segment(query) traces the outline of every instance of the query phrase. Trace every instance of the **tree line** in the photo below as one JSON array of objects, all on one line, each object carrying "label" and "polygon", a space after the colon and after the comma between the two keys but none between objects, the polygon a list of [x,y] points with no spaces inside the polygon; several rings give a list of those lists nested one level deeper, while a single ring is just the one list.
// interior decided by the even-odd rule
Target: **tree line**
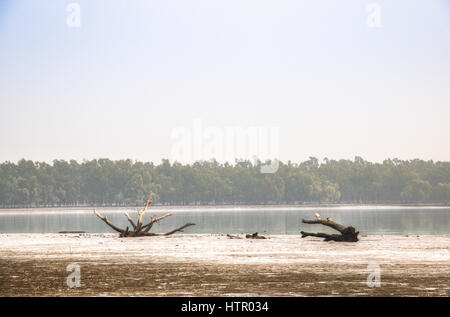
[{"label": "tree line", "polygon": [[448,204],[450,200],[450,162],[435,162],[431,161],[387,159],[382,163],[372,163],[356,156],[354,160],[333,160],[325,159],[321,162],[316,158],[312,157],[302,163],[280,162],[278,170],[271,174],[260,173],[261,162],[238,161],[234,164],[205,161],[184,165],[163,160],[160,164],[127,160],[95,159],[81,162],[75,161],[54,160],[52,164],[22,160],[16,163],[6,162],[0,164],[0,207],[32,207],[98,205],[142,205],[149,193],[153,193],[155,204],[179,205],[202,204],[281,204],[318,203],[441,203]]}]

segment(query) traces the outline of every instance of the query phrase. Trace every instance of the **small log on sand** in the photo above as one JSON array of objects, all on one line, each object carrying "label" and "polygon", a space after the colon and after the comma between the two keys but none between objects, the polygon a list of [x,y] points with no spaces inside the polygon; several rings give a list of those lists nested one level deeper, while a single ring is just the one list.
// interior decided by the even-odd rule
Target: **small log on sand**
[{"label": "small log on sand", "polygon": [[252,234],[248,234],[247,233],[246,238],[251,239],[267,239],[265,238],[267,237],[258,235],[258,232],[256,232]]},{"label": "small log on sand", "polygon": [[[266,237],[264,236],[259,235],[256,231],[254,234],[246,234],[245,238],[250,239],[266,239]],[[231,239],[243,239],[243,238],[237,235],[235,235],[227,234],[227,237]]]},{"label": "small log on sand", "polygon": [[243,238],[236,235],[233,235],[227,234],[227,237],[231,239],[241,239]]}]

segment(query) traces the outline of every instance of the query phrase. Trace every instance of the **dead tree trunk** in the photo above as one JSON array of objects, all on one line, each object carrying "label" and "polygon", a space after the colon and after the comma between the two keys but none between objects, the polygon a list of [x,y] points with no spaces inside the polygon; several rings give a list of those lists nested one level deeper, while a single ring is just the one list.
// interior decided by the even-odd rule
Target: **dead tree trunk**
[{"label": "dead tree trunk", "polygon": [[315,220],[307,220],[303,219],[302,222],[309,224],[321,224],[332,228],[340,232],[340,234],[311,233],[302,231],[301,230],[302,238],[309,236],[319,237],[324,238],[324,241],[352,242],[356,242],[359,240],[358,237],[359,232],[355,230],[355,228],[351,226],[345,227],[342,225],[333,221],[333,219],[329,218],[323,220],[317,212],[315,215],[317,219]]},{"label": "dead tree trunk", "polygon": [[138,212],[138,220],[136,224],[127,212],[125,212],[125,216],[126,216],[133,229],[130,231],[128,226],[124,229],[118,227],[111,223],[106,216],[101,215],[98,211],[94,210],[95,215],[103,221],[115,231],[119,232],[120,237],[130,237],[153,236],[167,236],[173,234],[177,232],[182,232],[183,229],[196,224],[188,222],[184,225],[169,232],[160,234],[148,232],[152,227],[154,223],[158,222],[167,217],[172,216],[172,214],[168,213],[165,215],[157,218],[152,216],[149,223],[143,225],[143,218],[151,202],[152,195],[150,195],[145,206],[143,210]]}]

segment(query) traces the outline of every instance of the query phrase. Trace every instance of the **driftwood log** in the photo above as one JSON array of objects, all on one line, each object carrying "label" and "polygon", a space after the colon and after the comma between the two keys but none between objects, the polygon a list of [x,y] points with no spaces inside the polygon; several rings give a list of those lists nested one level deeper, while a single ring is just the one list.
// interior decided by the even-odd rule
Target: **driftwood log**
[{"label": "driftwood log", "polygon": [[327,218],[326,220],[322,219],[318,213],[315,212],[316,220],[307,220],[303,219],[302,222],[309,224],[321,224],[332,228],[340,232],[340,234],[311,233],[302,231],[301,230],[302,238],[309,236],[318,237],[324,238],[324,241],[353,242],[357,242],[359,240],[358,237],[359,232],[355,230],[355,228],[351,226],[346,227],[338,223],[334,222],[332,218]]},{"label": "driftwood log", "polygon": [[167,217],[172,216],[171,212],[167,214],[157,218],[152,216],[149,223],[143,225],[143,219],[146,212],[148,208],[151,203],[152,195],[150,195],[145,206],[143,210],[138,212],[138,220],[136,224],[127,212],[125,212],[125,216],[126,216],[133,229],[130,231],[128,226],[124,229],[118,227],[111,223],[106,216],[101,215],[98,211],[94,210],[95,215],[107,224],[107,225],[120,234],[120,237],[131,237],[154,236],[167,236],[183,230],[185,228],[196,224],[188,222],[184,225],[169,232],[160,234],[156,233],[149,232],[153,225]]},{"label": "driftwood log", "polygon": [[256,232],[252,234],[248,234],[247,233],[246,238],[251,239],[266,239],[266,237],[264,236],[259,235],[258,232]]},{"label": "driftwood log", "polygon": [[[256,232],[252,234],[246,234],[245,238],[250,239],[266,239],[266,237],[260,235]],[[243,238],[237,235],[235,235],[227,234],[227,237],[231,239],[243,239]]]},{"label": "driftwood log", "polygon": [[235,235],[227,234],[227,237],[231,239],[241,239],[243,238],[237,235]]}]

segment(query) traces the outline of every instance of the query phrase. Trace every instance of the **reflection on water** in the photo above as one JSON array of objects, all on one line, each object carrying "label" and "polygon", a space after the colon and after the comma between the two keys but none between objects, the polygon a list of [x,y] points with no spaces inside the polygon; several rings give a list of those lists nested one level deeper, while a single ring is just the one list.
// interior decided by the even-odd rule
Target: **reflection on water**
[{"label": "reflection on water", "polygon": [[[262,234],[298,234],[301,230],[313,232],[317,231],[326,232],[333,232],[333,230],[320,225],[306,225],[301,222],[301,218],[312,219],[318,208],[294,208],[257,207],[238,210],[214,208],[189,208],[176,211],[172,217],[167,218],[159,224],[154,225],[152,232],[167,232],[190,221],[197,225],[186,229],[186,233],[252,233],[257,231]],[[351,224],[359,230],[361,234],[450,234],[450,208],[433,208],[429,207],[413,208],[385,207],[381,208],[364,206],[358,207],[320,208],[320,214],[324,217],[331,217],[336,221],[346,225]],[[29,209],[24,211],[6,210],[0,211],[0,233],[52,233],[62,231],[83,231],[92,233],[113,232],[110,228],[94,215],[92,210],[50,210],[46,211]],[[114,223],[123,228],[129,225],[122,211],[105,209],[101,211]],[[152,215],[161,215],[166,213],[163,209],[149,210],[146,220]],[[137,218],[137,212],[129,212],[133,218]]]}]

